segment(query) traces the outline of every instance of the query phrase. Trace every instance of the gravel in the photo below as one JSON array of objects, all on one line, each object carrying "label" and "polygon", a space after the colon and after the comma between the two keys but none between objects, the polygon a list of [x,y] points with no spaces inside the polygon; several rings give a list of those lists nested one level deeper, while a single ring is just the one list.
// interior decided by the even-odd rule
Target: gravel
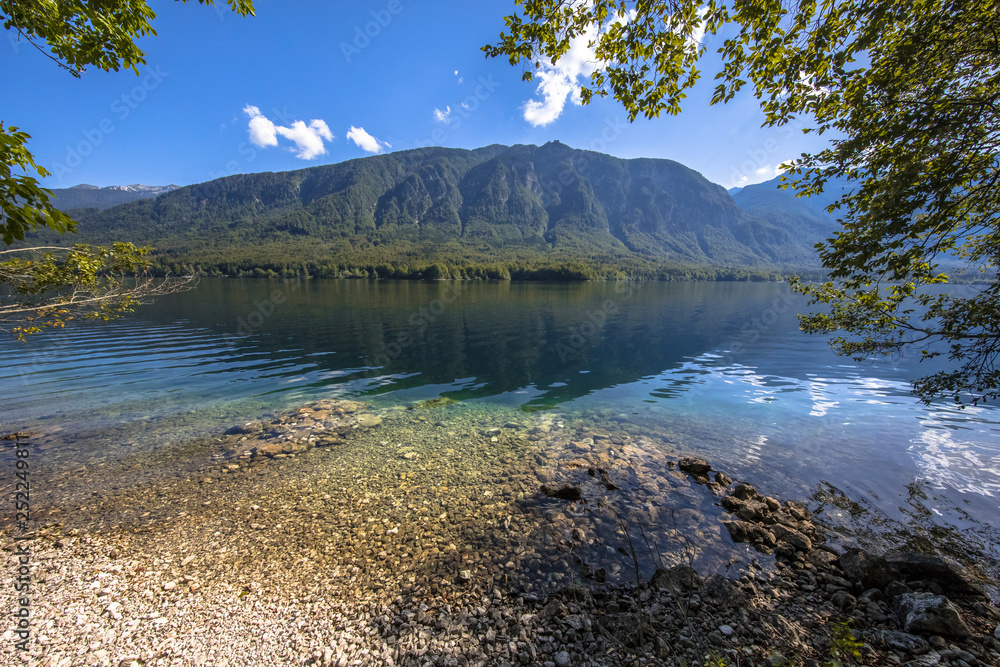
[{"label": "gravel", "polygon": [[[939,664],[990,665],[999,661],[993,605],[974,591],[948,598],[971,632],[966,639],[902,636],[888,595],[894,583],[919,594],[935,580],[896,582],[866,590],[845,578],[838,551],[804,505],[767,496],[721,472],[709,478],[710,463],[684,456],[629,425],[454,404],[374,412],[363,403],[331,400],[236,425],[227,432],[186,445],[180,454],[131,452],[97,466],[50,471],[33,494],[38,537],[33,541],[33,636],[29,652],[15,652],[10,664],[65,665],[625,665],[697,665],[716,658],[728,665],[779,665],[778,655],[821,662],[831,655],[831,631],[848,626],[866,666],[938,659]],[[15,529],[9,522],[0,526],[5,545]],[[15,641],[9,630],[0,637],[5,650]],[[9,586],[0,602],[13,605]],[[568,487],[580,493],[547,494]]]}]

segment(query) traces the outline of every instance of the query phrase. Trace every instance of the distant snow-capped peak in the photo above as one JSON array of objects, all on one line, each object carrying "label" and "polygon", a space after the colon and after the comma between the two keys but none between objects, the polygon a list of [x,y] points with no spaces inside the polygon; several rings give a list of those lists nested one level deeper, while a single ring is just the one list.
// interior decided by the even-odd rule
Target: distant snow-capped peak
[{"label": "distant snow-capped peak", "polygon": [[154,192],[158,193],[167,192],[178,188],[179,186],[173,184],[164,186],[152,186],[141,184],[132,184],[130,185],[119,185],[109,186],[103,189],[119,191],[136,192]]}]

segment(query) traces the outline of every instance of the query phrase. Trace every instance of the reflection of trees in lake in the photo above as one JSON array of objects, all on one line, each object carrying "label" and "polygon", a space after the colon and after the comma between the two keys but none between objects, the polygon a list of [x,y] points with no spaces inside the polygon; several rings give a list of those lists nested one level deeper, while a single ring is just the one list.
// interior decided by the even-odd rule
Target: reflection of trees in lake
[{"label": "reflection of trees in lake", "polygon": [[472,378],[477,386],[463,397],[494,395],[532,385],[545,392],[532,403],[553,404],[661,372],[717,346],[736,339],[754,323],[786,289],[785,285],[733,283],[517,283],[377,281],[308,281],[285,283],[278,281],[206,280],[198,289],[201,294],[168,301],[140,314],[158,320],[179,318],[224,334],[244,333],[231,341],[245,352],[278,359],[284,350],[295,349],[315,362],[317,371],[357,370],[332,381],[376,375],[420,375],[372,390],[378,391],[430,384],[449,384],[460,378]]}]

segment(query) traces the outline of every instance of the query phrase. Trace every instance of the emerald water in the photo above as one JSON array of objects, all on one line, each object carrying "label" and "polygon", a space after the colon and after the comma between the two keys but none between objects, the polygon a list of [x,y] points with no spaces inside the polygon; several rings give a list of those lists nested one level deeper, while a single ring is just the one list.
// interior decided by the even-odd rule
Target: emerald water
[{"label": "emerald water", "polygon": [[451,425],[496,413],[574,420],[601,428],[623,424],[674,451],[702,456],[735,478],[747,480],[774,494],[807,501],[832,523],[852,524],[856,530],[949,528],[987,550],[997,549],[992,530],[1000,503],[1000,410],[989,406],[960,410],[948,404],[922,405],[909,393],[908,380],[933,369],[910,358],[857,363],[831,354],[824,339],[800,333],[794,317],[805,305],[782,284],[732,283],[552,284],[432,282],[203,280],[195,290],[165,298],[111,324],[78,324],[36,336],[26,343],[0,340],[0,363],[4,369],[0,431],[45,434],[44,457],[51,469],[78,468],[140,451],[183,454],[185,443],[312,400],[345,397],[369,402],[375,412],[438,398],[423,414]]}]

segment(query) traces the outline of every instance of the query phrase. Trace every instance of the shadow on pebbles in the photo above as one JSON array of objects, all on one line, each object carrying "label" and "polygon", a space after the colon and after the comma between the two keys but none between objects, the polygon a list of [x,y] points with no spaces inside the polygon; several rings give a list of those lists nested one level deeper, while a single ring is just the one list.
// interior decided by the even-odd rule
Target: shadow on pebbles
[{"label": "shadow on pebbles", "polygon": [[[868,553],[832,540],[803,504],[767,496],[627,423],[607,423],[571,416],[451,403],[374,411],[360,401],[324,400],[270,418],[237,424],[225,433],[183,446],[183,458],[144,458],[140,451],[100,468],[35,472],[31,588],[32,632],[27,651],[16,650],[13,631],[1,635],[11,664],[78,665],[817,665],[834,658],[869,665],[1000,665],[998,617],[975,574],[940,556]],[[8,521],[0,526],[8,551],[17,532]],[[4,586],[3,604],[15,607],[11,586]]]}]

